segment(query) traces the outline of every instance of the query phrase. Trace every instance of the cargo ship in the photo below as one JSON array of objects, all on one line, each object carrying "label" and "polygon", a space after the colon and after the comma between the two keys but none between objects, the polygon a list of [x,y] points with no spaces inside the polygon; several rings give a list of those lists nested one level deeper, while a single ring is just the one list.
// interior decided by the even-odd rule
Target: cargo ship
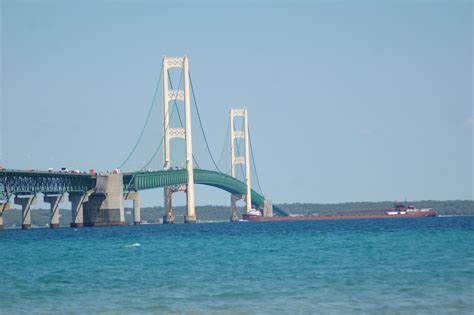
[{"label": "cargo ship", "polygon": [[259,222],[266,221],[287,221],[320,220],[338,220],[361,219],[377,219],[400,218],[413,218],[434,217],[438,215],[435,209],[429,208],[417,209],[411,204],[406,207],[402,204],[396,201],[394,209],[388,210],[379,210],[378,213],[364,213],[356,214],[352,213],[349,215],[345,214],[335,215],[307,216],[291,216],[277,217],[279,216],[271,217],[264,217],[261,210],[256,209],[252,209],[247,213],[242,216],[244,221],[255,221]]}]

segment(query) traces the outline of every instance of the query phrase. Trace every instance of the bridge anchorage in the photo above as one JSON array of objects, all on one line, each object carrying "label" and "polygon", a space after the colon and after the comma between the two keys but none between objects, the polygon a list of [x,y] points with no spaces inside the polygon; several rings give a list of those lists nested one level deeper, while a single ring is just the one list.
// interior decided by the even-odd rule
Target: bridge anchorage
[{"label": "bridge anchorage", "polygon": [[[159,188],[164,189],[164,206],[166,213],[162,223],[169,224],[174,223],[174,216],[172,206],[172,195],[176,192],[186,192],[186,210],[185,223],[196,223],[194,192],[194,184],[211,186],[225,191],[231,194],[231,221],[239,221],[236,202],[242,199],[246,204],[246,212],[250,211],[253,207],[263,209],[263,216],[287,216],[288,214],[279,208],[272,206],[271,200],[266,199],[251,188],[250,170],[252,146],[249,130],[247,109],[230,109],[230,175],[222,172],[215,162],[210,151],[201,122],[190,75],[187,57],[168,57],[164,56],[162,65],[163,113],[163,138],[155,153],[163,146],[163,171],[144,171],[145,167],[138,171],[123,174],[118,170],[108,174],[46,171],[28,171],[0,169],[0,229],[3,229],[3,212],[10,209],[10,199],[14,198],[14,203],[22,207],[22,229],[31,228],[31,208],[38,200],[38,194],[43,194],[45,202],[50,203],[50,228],[59,228],[59,205],[68,197],[71,203],[72,219],[70,227],[126,225],[124,213],[124,201],[133,200],[133,224],[141,224],[140,191]],[[207,170],[194,167],[192,140],[190,97],[191,92],[208,151],[217,170]],[[185,139],[185,169],[173,169],[171,162],[171,142],[178,138]],[[170,104],[179,100],[184,103],[185,121],[180,127],[170,126],[171,115]],[[173,68],[181,69],[181,80],[177,89],[173,89],[168,72]],[[243,128],[239,129],[235,128],[235,118],[243,118]],[[237,166],[240,168],[244,181],[237,179]],[[242,156],[238,143],[244,140],[244,151]],[[180,89],[181,81],[184,81],[184,88]],[[125,161],[122,166],[134,151],[134,148]],[[256,178],[259,187],[258,176]]]}]

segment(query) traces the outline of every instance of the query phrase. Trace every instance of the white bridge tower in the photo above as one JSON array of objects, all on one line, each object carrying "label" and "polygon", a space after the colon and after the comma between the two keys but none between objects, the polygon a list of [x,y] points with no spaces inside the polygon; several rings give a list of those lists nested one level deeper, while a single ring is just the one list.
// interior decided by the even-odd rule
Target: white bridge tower
[{"label": "white bridge tower", "polygon": [[[182,186],[176,187],[170,186],[164,188],[164,206],[166,213],[163,219],[163,223],[174,223],[174,217],[172,209],[172,193],[178,191],[186,191],[187,213],[185,217],[185,223],[196,223],[194,192],[193,160],[192,143],[191,115],[190,102],[190,89],[189,66],[187,56],[181,57],[171,57],[163,56],[163,75],[162,79],[163,85],[163,124],[164,140],[163,151],[164,157],[163,161],[164,165],[164,170],[168,170],[172,167],[171,163],[170,146],[171,141],[176,138],[185,138],[185,144],[186,165],[187,177],[187,184]],[[180,101],[184,102],[185,112],[185,124],[184,128],[170,127],[170,118],[171,114],[170,105],[171,100],[172,102]],[[168,70],[172,68],[181,68],[184,84],[184,89],[169,90],[169,74]]]},{"label": "white bridge tower", "polygon": [[[242,196],[231,195],[231,210],[232,212],[231,221],[237,221],[238,217],[236,209],[236,201],[240,199],[245,200],[246,204],[246,212],[248,213],[251,209],[251,190],[250,167],[249,137],[248,126],[248,114],[247,109],[243,108],[244,109],[230,109],[230,160],[231,166],[230,171],[232,177],[236,177],[236,166],[239,164],[245,164],[245,181],[247,190],[246,195]],[[244,139],[245,150],[245,154],[243,155],[236,156],[236,140],[239,141],[240,139]],[[244,130],[235,130],[235,117],[243,117],[244,121]],[[237,153],[242,154],[242,151]]]}]

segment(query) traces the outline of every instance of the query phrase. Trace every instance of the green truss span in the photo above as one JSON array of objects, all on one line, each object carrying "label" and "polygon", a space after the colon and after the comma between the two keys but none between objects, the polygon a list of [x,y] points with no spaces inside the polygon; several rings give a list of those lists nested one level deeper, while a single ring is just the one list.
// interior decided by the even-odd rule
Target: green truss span
[{"label": "green truss span", "polygon": [[[185,184],[187,183],[187,173],[185,169],[181,170],[146,172],[127,173],[123,174],[124,188],[125,192],[131,190],[137,191],[157,188],[169,186],[175,186]],[[246,185],[242,182],[235,178],[225,174],[209,170],[195,169],[194,172],[194,183],[204,185],[215,187],[236,195],[246,195]],[[256,206],[263,206],[264,201],[264,197],[253,190],[251,193],[252,204]],[[286,212],[275,206],[273,207],[275,214],[282,216],[289,216]]]}]

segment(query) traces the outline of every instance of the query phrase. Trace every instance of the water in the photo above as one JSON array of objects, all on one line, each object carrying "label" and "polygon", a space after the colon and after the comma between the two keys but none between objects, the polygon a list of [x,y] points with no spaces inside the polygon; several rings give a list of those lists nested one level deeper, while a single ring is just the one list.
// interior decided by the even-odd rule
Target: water
[{"label": "water", "polygon": [[205,314],[213,313],[252,314],[256,313],[319,314],[474,314],[474,217],[445,217],[447,218],[242,223],[179,225],[154,225],[108,228],[9,230],[0,233],[0,314],[29,313],[57,314],[70,313],[170,313]]}]

